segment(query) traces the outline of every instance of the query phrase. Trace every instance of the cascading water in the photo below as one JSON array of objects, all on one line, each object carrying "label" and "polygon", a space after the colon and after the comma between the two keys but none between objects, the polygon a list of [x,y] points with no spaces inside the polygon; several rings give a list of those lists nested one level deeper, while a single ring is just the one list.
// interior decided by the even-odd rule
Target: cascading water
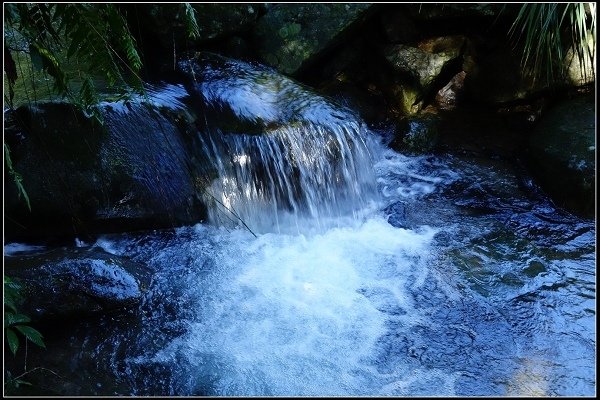
[{"label": "cascading water", "polygon": [[[212,61],[201,67],[190,65],[198,80],[194,90],[203,95],[202,114],[208,117],[199,128],[205,154],[214,161],[216,173],[209,187],[212,222],[166,232],[105,236],[92,246],[143,263],[153,271],[152,281],[135,316],[108,319],[69,334],[68,344],[47,343],[49,360],[63,360],[68,366],[57,371],[75,381],[79,391],[59,394],[101,395],[450,396],[593,395],[595,391],[595,224],[558,211],[543,197],[524,191],[512,167],[497,161],[464,156],[406,156],[379,147],[363,124],[351,113],[264,68],[227,60]],[[241,218],[257,236],[238,224]],[[65,347],[76,354],[64,357]]]},{"label": "cascading water", "polygon": [[375,191],[370,153],[364,143],[359,140],[360,128],[353,123],[345,126],[334,126],[329,129],[313,125],[285,126],[259,136],[239,135],[215,139],[211,133],[205,143],[207,153],[214,151],[212,156],[216,161],[219,177],[210,188],[210,195],[216,201],[207,200],[212,206],[209,210],[210,219],[221,224],[232,219],[232,214],[249,225],[254,232],[287,232],[291,229],[297,233],[306,232],[310,229],[308,225],[316,224],[321,230],[340,223],[349,211],[357,213],[367,205],[367,200],[374,197]]},{"label": "cascading water", "polygon": [[[285,232],[306,233],[315,228],[320,231],[340,224],[349,215],[355,218],[377,197],[373,167],[373,150],[375,145],[365,126],[353,112],[338,106],[265,67],[252,66],[238,61],[204,56],[201,70],[194,66],[198,82],[196,89],[202,94],[205,125],[200,133],[207,158],[213,160],[219,175],[208,191],[209,217],[214,222],[227,225],[229,221],[246,224],[254,232]],[[229,132],[224,126],[222,114],[228,114],[238,132]]]}]

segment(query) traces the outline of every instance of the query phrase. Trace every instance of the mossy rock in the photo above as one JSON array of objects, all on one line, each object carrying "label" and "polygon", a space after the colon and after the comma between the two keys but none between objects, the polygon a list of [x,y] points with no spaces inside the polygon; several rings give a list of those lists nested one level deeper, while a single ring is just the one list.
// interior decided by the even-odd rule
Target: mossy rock
[{"label": "mossy rock", "polygon": [[415,47],[401,44],[384,47],[385,57],[401,81],[403,89],[401,95],[403,107],[405,114],[413,114],[420,110],[419,102],[431,97],[433,93],[447,83],[448,77],[456,73],[455,69],[460,69],[461,60],[466,41],[464,36],[447,36],[433,38],[421,41]]},{"label": "mossy rock", "polygon": [[255,45],[262,60],[285,74],[294,75],[302,68],[314,61],[323,53],[341,40],[344,33],[354,24],[359,22],[371,5],[367,4],[277,4],[269,7],[266,14],[257,23],[253,31]]}]

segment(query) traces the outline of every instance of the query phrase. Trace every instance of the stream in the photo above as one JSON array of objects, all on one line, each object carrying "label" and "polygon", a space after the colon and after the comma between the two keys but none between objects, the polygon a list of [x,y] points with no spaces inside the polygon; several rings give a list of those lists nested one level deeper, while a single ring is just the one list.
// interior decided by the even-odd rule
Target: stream
[{"label": "stream", "polygon": [[[270,128],[265,135],[228,135],[214,129],[203,133],[203,148],[219,173],[208,191],[209,221],[176,229],[101,236],[95,243],[79,244],[142,262],[152,270],[152,279],[136,312],[87,321],[67,328],[68,335],[49,335],[46,352],[38,352],[52,367],[69,374],[73,395],[336,396],[594,396],[596,382],[595,223],[558,210],[534,185],[526,171],[504,160],[463,154],[403,155],[386,147],[383,133],[370,130],[352,113],[306,91],[285,78],[270,78],[268,87],[261,83],[271,72],[239,63],[234,77],[212,74],[199,89],[208,103],[218,100],[242,117],[245,113],[260,114]],[[273,114],[284,100],[295,112]],[[261,93],[260,103],[247,93]]]}]

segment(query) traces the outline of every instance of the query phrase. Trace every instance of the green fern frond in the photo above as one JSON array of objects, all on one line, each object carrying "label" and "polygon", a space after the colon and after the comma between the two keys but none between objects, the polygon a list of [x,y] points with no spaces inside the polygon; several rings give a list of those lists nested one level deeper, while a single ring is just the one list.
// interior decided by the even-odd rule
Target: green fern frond
[{"label": "green fern frond", "polygon": [[[37,69],[43,71],[53,79],[55,92],[77,104],[81,104],[85,109],[89,109],[94,105],[90,101],[94,99],[98,100],[98,96],[91,96],[92,88],[98,80],[104,79],[110,89],[123,87],[143,93],[143,86],[139,73],[143,65],[135,42],[124,17],[113,4],[73,3],[43,3],[27,4],[9,4],[5,9],[5,24],[13,31],[18,33],[28,44],[27,54]],[[77,71],[69,71],[62,66],[67,62],[77,64]],[[93,92],[98,93],[98,89],[94,87]]]}]

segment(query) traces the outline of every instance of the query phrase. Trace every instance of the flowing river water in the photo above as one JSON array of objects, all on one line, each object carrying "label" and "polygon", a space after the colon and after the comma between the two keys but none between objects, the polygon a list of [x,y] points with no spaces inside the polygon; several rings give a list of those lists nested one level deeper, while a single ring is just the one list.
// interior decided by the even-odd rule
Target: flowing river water
[{"label": "flowing river water", "polygon": [[271,72],[239,63],[225,76],[208,69],[198,89],[207,103],[227,104],[239,118],[259,115],[269,128],[263,135],[229,135],[215,129],[202,132],[203,150],[219,172],[207,192],[210,221],[174,230],[104,236],[91,245],[145,264],[152,270],[152,280],[135,315],[90,322],[96,332],[73,330],[67,350],[55,350],[55,357],[68,357],[83,394],[123,395],[460,396],[594,395],[596,355],[595,300],[595,223],[558,210],[532,183],[526,172],[505,161],[458,154],[408,156],[385,147],[381,134],[369,130],[354,114]]}]

